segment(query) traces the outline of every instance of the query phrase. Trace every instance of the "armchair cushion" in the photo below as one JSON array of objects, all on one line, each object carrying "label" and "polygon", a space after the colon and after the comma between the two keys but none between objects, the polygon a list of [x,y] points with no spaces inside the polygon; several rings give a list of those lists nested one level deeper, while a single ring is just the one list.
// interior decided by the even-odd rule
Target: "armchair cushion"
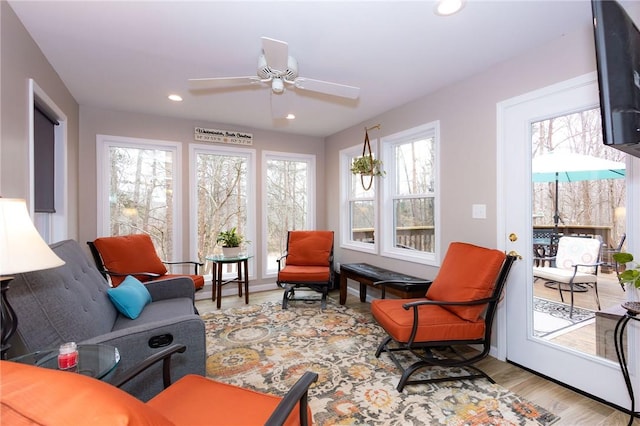
[{"label": "armchair cushion", "polygon": [[[114,237],[98,238],[93,242],[100,253],[105,267],[110,271],[121,273],[137,273],[144,272],[165,275],[168,271],[165,265],[157,255],[156,250],[150,237],[146,234],[133,234],[124,236]],[[111,276],[114,287],[119,285],[126,277]],[[149,280],[149,277],[139,276],[138,278],[143,282]]]},{"label": "armchair cushion", "polygon": [[309,266],[287,265],[284,269],[280,271],[278,279],[285,282],[315,282],[330,281],[330,269],[326,266]]},{"label": "armchair cushion", "polygon": [[331,255],[331,251],[333,244],[333,231],[296,231],[290,233],[290,237],[288,243],[286,263],[288,265],[322,266],[327,267],[330,265]]},{"label": "armchair cushion", "polygon": [[[214,409],[209,411],[209,415],[205,416],[207,423],[213,425],[241,426],[246,425],[260,425],[265,424],[269,413],[273,412],[282,398],[272,395],[262,393],[232,385],[214,381],[201,376],[189,375],[177,381],[147,403],[151,407],[162,413],[166,418],[177,424],[195,425],[203,423],[203,407],[209,407],[213,402],[220,407],[236,407],[236,409]],[[292,425],[299,424],[298,410],[297,405],[283,425]],[[309,410],[309,419],[311,415]]]},{"label": "armchair cushion", "polygon": [[[476,300],[491,297],[495,282],[505,258],[505,254],[501,251],[458,242],[451,244],[436,278],[435,278],[426,295],[427,299],[441,301],[456,302]],[[469,321],[477,321],[485,309],[485,304],[469,306],[443,306],[444,308]]]},{"label": "armchair cushion", "polygon": [[[420,324],[419,322],[415,341],[444,341],[481,339],[485,331],[485,322],[481,320],[474,322],[465,320],[442,306],[430,305],[418,306]],[[414,320],[414,314],[413,309],[404,309],[403,305],[411,302],[424,301],[424,299],[378,299],[372,301],[371,308],[372,313],[380,325],[399,342],[408,342],[412,331]]]},{"label": "armchair cushion", "polygon": [[173,424],[153,408],[117,388],[92,378],[75,373],[64,372],[10,362],[2,360],[1,407],[3,424],[23,425],[34,424],[42,425],[49,424],[71,425],[75,424],[108,425],[154,425],[161,426]]},{"label": "armchair cushion", "polygon": [[140,314],[146,305],[152,302],[151,296],[148,290],[139,280],[132,276],[127,276],[123,282],[118,287],[108,289],[107,292],[111,301],[120,313],[131,319],[136,319]]}]

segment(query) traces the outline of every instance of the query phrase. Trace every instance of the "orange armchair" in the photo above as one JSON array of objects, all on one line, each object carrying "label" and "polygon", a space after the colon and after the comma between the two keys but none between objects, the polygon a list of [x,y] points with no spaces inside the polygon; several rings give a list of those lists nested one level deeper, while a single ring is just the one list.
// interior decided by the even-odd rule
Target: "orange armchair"
[{"label": "orange armchair", "polygon": [[305,298],[296,299],[295,290],[301,287],[306,287],[322,293],[321,300],[321,309],[325,309],[328,290],[333,285],[333,247],[334,235],[333,231],[288,231],[286,252],[277,260],[278,267],[277,285],[285,289],[282,308],[287,310],[287,304],[289,300],[309,300]]},{"label": "orange armchair", "polygon": [[[397,389],[401,392],[405,385],[485,377],[493,383],[491,378],[472,364],[484,358],[490,352],[492,323],[511,266],[515,258],[497,250],[489,249],[465,243],[454,242],[450,246],[437,276],[427,290],[425,297],[414,299],[380,299],[372,301],[371,310],[374,318],[388,334],[376,351],[377,358],[385,351],[402,373]],[[463,376],[430,377],[413,380],[409,380],[412,375],[427,366],[464,367],[472,372]],[[482,348],[480,352],[463,353],[459,347],[478,344]],[[413,364],[405,367],[395,352],[405,352],[403,359],[414,359]],[[382,281],[374,284],[383,285],[394,281]],[[414,283],[423,285],[429,282],[417,281]]]},{"label": "orange armchair", "polygon": [[293,386],[283,398],[215,381],[196,375],[186,375],[171,386],[168,382],[171,354],[185,350],[183,345],[174,345],[127,372],[123,380],[114,380],[121,384],[155,362],[163,360],[166,388],[156,396],[145,403],[110,384],[73,372],[53,370],[7,361],[0,361],[0,413],[3,424],[39,424],[58,425],[85,424],[110,426],[117,424],[162,426],[167,425],[243,425],[311,425],[311,412],[307,403],[308,389],[318,378],[317,373],[306,372]]},{"label": "orange armchair", "polygon": [[[198,267],[204,264],[194,261],[166,262],[161,260],[157,254],[151,238],[146,234],[132,234],[124,236],[103,237],[87,243],[89,246],[97,267],[106,278],[109,276],[114,287],[118,286],[128,275],[133,275],[142,282],[179,276],[187,276],[193,279],[196,291],[204,287],[204,277],[198,274]],[[166,266],[176,264],[194,264],[194,274],[169,274]]]}]

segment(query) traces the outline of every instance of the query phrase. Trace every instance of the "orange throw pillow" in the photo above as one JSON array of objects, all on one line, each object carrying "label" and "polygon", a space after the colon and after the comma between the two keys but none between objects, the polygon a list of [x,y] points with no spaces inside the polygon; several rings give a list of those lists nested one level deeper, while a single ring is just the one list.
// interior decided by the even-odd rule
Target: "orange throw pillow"
[{"label": "orange throw pillow", "polygon": [[[168,272],[166,267],[157,255],[156,250],[150,237],[146,234],[135,234],[131,235],[98,238],[93,242],[101,256],[106,269],[113,272],[133,275],[141,281],[150,281],[149,277],[138,275],[135,273],[152,273],[164,275]],[[112,284],[114,287],[120,284],[126,277],[112,276]]]}]

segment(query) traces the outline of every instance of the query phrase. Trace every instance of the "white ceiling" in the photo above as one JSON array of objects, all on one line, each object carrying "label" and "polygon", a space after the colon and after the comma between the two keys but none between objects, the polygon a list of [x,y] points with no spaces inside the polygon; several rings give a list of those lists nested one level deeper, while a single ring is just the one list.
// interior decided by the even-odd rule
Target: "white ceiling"
[{"label": "white ceiling", "polygon": [[[584,0],[562,1],[494,1],[470,0],[459,14],[447,18],[433,14],[435,1],[295,1],[32,1],[10,0],[10,4],[79,104],[225,124],[233,131],[248,128],[267,129],[316,136],[326,136],[362,122],[392,108],[412,101],[451,83],[466,78],[532,47],[546,43],[591,22],[591,2]],[[267,86],[190,93],[187,78],[255,75],[262,35],[289,42],[289,54],[297,59],[301,76],[361,87],[361,94],[357,101],[289,90],[286,95],[297,116],[293,121],[271,119],[270,90]],[[166,98],[171,93],[178,93],[185,99],[180,104]]]}]

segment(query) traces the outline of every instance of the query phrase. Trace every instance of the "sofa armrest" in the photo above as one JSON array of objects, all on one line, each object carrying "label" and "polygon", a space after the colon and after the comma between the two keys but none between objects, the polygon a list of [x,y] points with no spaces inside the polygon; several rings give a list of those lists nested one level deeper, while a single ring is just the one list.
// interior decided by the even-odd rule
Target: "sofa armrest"
[{"label": "sofa armrest", "polygon": [[194,300],[195,294],[195,289],[193,280],[186,276],[156,280],[147,282],[144,283],[146,287],[151,295],[153,301],[163,300],[168,299],[186,297]]},{"label": "sofa armrest", "polygon": [[142,372],[149,368],[157,362],[162,361],[163,363],[163,380],[165,390],[171,383],[171,356],[175,353],[184,353],[186,350],[186,346],[182,345],[172,345],[153,355],[147,358],[142,362],[126,371],[117,378],[112,380],[112,384],[117,387],[120,387],[131,380],[136,377]]},{"label": "sofa armrest", "polygon": [[[206,350],[204,322],[197,314],[174,317],[166,320],[161,320],[133,326],[101,335],[78,343],[106,344],[117,347],[121,355],[121,359],[112,377],[116,376],[142,362],[147,358],[165,349],[168,346],[151,347],[150,340],[154,337],[161,336],[160,341],[168,344],[178,344],[186,346],[186,351],[182,354],[174,354],[171,359],[173,380],[177,380],[187,374],[205,375]],[[129,393],[144,401],[148,400],[164,389],[163,380],[162,365],[155,365],[145,371],[122,388]]]}]

